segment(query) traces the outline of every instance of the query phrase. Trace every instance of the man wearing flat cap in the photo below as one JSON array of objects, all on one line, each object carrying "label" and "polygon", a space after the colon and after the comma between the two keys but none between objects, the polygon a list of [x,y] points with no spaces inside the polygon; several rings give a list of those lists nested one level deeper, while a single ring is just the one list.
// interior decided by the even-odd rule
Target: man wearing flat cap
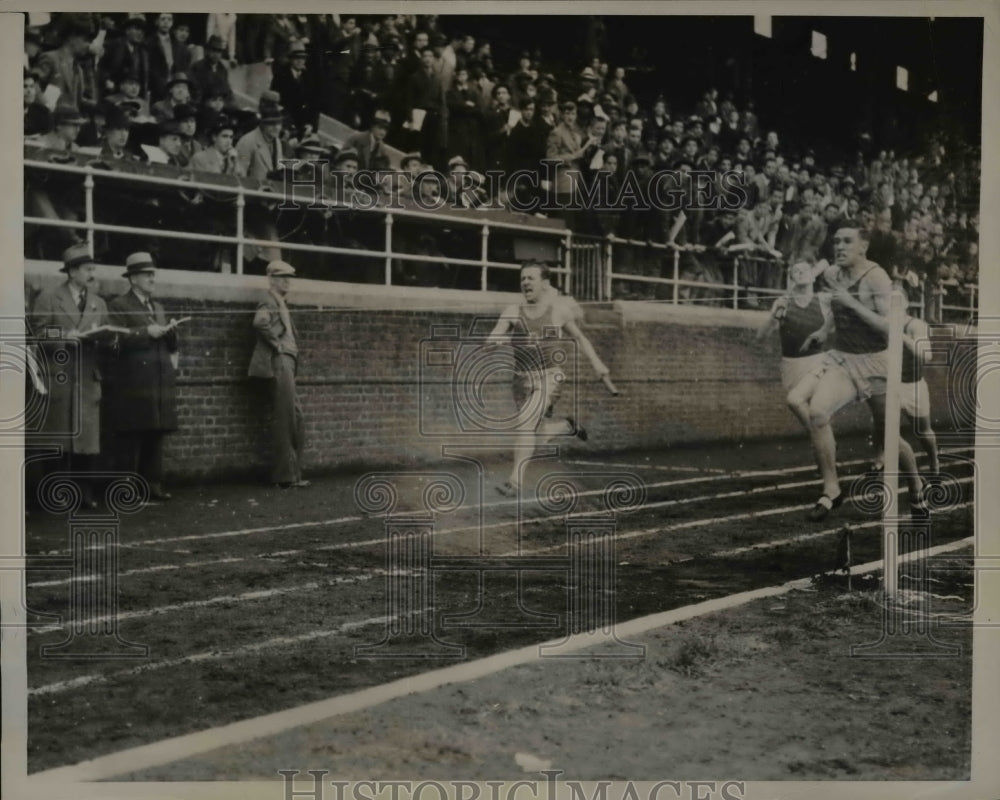
[{"label": "man wearing flat cap", "polygon": [[306,488],[310,482],[302,478],[303,423],[301,406],[297,395],[295,382],[299,353],[297,333],[285,300],[291,285],[291,279],[295,274],[294,268],[282,261],[272,261],[266,268],[270,291],[258,307],[253,320],[256,342],[248,370],[248,376],[268,381],[272,400],[272,457],[270,478],[273,483],[283,488]]},{"label": "man wearing flat cap", "polygon": [[[60,468],[82,473],[93,471],[95,458],[100,454],[100,405],[102,396],[99,347],[107,340],[107,334],[92,331],[108,323],[108,310],[104,300],[97,294],[96,266],[86,243],[77,243],[64,250],[62,270],[68,279],[54,287],[43,290],[36,300],[31,317],[31,329],[39,339],[49,371],[47,383],[49,397],[41,433],[44,443],[62,447]],[[94,509],[97,505],[92,483],[84,474],[79,480],[84,506]]]},{"label": "man wearing flat cap", "polygon": [[168,501],[172,497],[163,487],[162,447],[164,434],[177,429],[176,386],[178,342],[176,325],[168,324],[162,305],[153,299],[156,279],[155,266],[149,252],[136,252],[127,256],[125,276],[131,285],[129,291],[110,301],[108,308],[111,324],[128,330],[119,335],[119,353],[110,387],[109,407],[122,467],[141,476],[149,482],[151,499],[159,501]]}]

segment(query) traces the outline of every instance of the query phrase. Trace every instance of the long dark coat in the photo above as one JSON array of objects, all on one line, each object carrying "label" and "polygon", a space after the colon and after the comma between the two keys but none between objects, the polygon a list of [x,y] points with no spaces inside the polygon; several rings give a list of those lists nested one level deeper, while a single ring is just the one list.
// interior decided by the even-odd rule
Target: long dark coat
[{"label": "long dark coat", "polygon": [[31,317],[31,328],[39,340],[44,357],[46,386],[48,391],[45,417],[40,429],[46,443],[61,444],[68,452],[87,455],[100,454],[100,407],[102,392],[98,350],[100,343],[92,339],[66,340],[70,330],[85,331],[108,323],[108,308],[94,287],[89,287],[85,309],[82,314],[73,299],[67,282],[42,292],[36,299]]},{"label": "long dark coat", "polygon": [[152,322],[164,326],[167,321],[162,306],[153,300],[154,314],[150,314],[133,291],[111,300],[108,307],[111,324],[129,329],[129,334],[119,334],[119,352],[110,389],[111,418],[116,432],[148,431],[169,431],[177,429],[175,372],[170,360],[170,354],[177,351],[177,338],[176,329],[157,339],[151,338],[145,330]]}]

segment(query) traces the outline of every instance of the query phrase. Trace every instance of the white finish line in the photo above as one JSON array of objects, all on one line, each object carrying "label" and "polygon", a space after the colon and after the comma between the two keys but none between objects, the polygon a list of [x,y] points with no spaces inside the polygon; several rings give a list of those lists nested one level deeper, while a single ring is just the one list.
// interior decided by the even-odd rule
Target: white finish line
[{"label": "white finish line", "polygon": [[[514,667],[538,661],[540,643],[485,658],[408,677],[379,686],[247,720],[130,749],[66,767],[57,768],[29,776],[26,784],[31,788],[87,781],[101,781],[200,755],[220,748],[275,735],[302,726],[369,708],[404,696],[433,690],[448,684],[472,681]],[[618,637],[638,636],[651,630],[712,613],[731,609],[762,598],[778,596],[809,585],[812,578],[801,578],[778,585],[740,593],[638,618],[615,626]],[[898,557],[899,564],[972,546],[975,537],[969,537],[922,551],[913,552]],[[606,641],[588,633],[546,643],[560,646],[563,653],[582,650]],[[872,572],[883,567],[880,560],[853,567],[852,574]]]}]

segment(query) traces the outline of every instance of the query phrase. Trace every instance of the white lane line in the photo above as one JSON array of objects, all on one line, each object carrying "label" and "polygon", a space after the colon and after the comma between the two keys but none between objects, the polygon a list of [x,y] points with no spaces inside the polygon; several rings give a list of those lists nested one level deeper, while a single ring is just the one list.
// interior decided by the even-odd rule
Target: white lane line
[{"label": "white lane line", "polygon": [[[156,565],[128,570],[118,574],[118,578],[136,575],[201,567],[242,562],[248,560],[243,557],[228,557],[198,562],[187,562],[179,564],[170,564]],[[103,576],[89,575],[82,575],[67,578],[32,582],[26,584],[27,588],[35,588],[56,586],[71,583],[79,583],[92,582]]]},{"label": "white lane line", "polygon": [[[519,666],[542,662],[539,644],[403,678],[378,686],[242,721],[141,746],[28,776],[28,785],[105,780],[197,756],[228,746],[238,745],[346,714],[368,709],[405,696],[432,691],[448,684],[468,682]],[[783,595],[811,584],[811,577],[735,594],[639,618],[615,625],[615,635],[620,639],[640,636],[654,630],[698,617],[739,607],[755,600]],[[608,642],[605,637],[592,633],[585,633],[546,643],[550,646],[559,646],[562,653],[577,652]],[[930,557],[973,545],[974,537],[970,537],[922,551],[900,555],[900,565],[921,557]],[[881,570],[884,564],[879,560],[856,566],[853,570],[854,575]],[[566,669],[565,661],[558,661],[554,668]]]},{"label": "white lane line", "polygon": [[675,465],[641,464],[577,459],[575,460],[564,460],[564,463],[579,465],[598,466],[628,469],[642,469],[669,472],[678,472],[701,473],[713,475],[735,476],[734,471],[715,468],[682,466]]},{"label": "white lane line", "polygon": [[377,624],[387,625],[391,621],[410,616],[416,616],[429,610],[425,609],[389,616],[381,616],[344,623],[332,629],[321,629],[293,636],[275,637],[247,645],[229,648],[219,648],[176,658],[149,662],[129,669],[106,673],[96,673],[28,689],[27,696],[46,696],[98,683],[102,684],[155,671],[199,663],[231,658],[239,658],[274,648],[284,648],[338,636],[346,632]]},{"label": "white lane line", "polygon": [[[617,542],[648,536],[660,533],[670,533],[682,530],[704,527],[709,525],[778,515],[790,512],[805,510],[812,507],[810,503],[803,505],[787,506],[763,511],[747,512],[719,517],[696,519],[665,526],[658,526],[640,530],[616,534],[615,538]],[[498,557],[509,557],[540,554],[554,551],[565,548],[565,541],[555,545],[539,548],[517,550],[502,554]],[[955,480],[956,485],[973,482],[975,477],[971,476],[966,478]],[[908,494],[908,487],[901,487],[900,494]]]},{"label": "white lane line", "polygon": [[[728,557],[756,551],[775,548],[807,541],[839,533],[844,529],[844,525],[813,533],[800,535],[783,539],[777,539],[745,546],[710,553],[705,557],[710,558]],[[881,527],[884,523],[880,520],[855,524],[851,522],[849,525],[852,531]],[[969,507],[974,505],[974,501],[967,501],[948,508],[938,513],[944,513]]]},{"label": "white lane line", "polygon": [[[312,527],[330,527],[378,518],[355,515],[325,520],[300,522],[175,537],[149,539],[136,542],[121,542],[120,547],[127,548],[149,547],[167,543],[186,541],[196,541],[301,529]],[[646,484],[646,489],[656,489],[702,482],[729,480],[776,475],[788,475],[817,469],[814,465],[717,475],[712,475]],[[475,511],[524,504],[519,498],[486,502],[479,505],[460,506],[456,511],[469,510]],[[974,447],[944,448],[941,454],[955,454],[974,450]],[[870,463],[870,459],[856,459],[851,461],[839,462],[840,468]],[[585,490],[578,493],[579,497],[596,496],[603,495],[603,490]],[[64,550],[57,552],[64,553],[70,551]]]},{"label": "white lane line", "polygon": [[365,582],[387,573],[386,569],[374,569],[369,572],[350,576],[336,576],[322,582],[310,582],[298,585],[246,592],[242,594],[219,596],[167,605],[157,606],[109,615],[105,615],[79,620],[68,620],[63,623],[28,629],[29,634],[43,634],[61,630],[71,625],[94,628],[105,622],[139,619],[174,612],[221,605],[262,600],[321,589],[340,584]]}]

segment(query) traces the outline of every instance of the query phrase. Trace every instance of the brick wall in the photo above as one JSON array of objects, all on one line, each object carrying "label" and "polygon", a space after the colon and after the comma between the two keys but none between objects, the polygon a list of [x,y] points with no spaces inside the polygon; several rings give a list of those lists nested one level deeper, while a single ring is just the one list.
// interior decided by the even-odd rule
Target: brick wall
[{"label": "brick wall", "polygon": [[[471,330],[486,334],[510,295],[456,292],[443,302],[441,292],[381,287],[348,287],[301,281],[290,304],[301,339],[300,391],[306,423],[308,469],[419,463],[433,459],[444,443],[463,443],[485,448],[499,443],[475,429],[456,435],[454,367],[428,365],[424,350],[453,351],[454,361],[484,381],[482,416],[494,426],[513,411],[509,382],[501,365],[511,351],[504,347],[485,360],[474,361],[483,351],[461,343]],[[753,334],[763,314],[621,304],[616,308],[591,311],[585,330],[623,393],[618,399],[609,396],[581,355],[578,379],[568,381],[560,413],[577,415],[591,434],[587,446],[571,439],[569,450],[653,448],[721,441],[805,435],[783,403],[776,341],[756,344]],[[176,478],[263,475],[268,448],[266,391],[245,375],[254,341],[250,325],[256,298],[264,291],[264,279],[250,276],[199,276],[195,284],[187,274],[162,272],[158,292],[169,316],[189,315],[195,318],[182,328],[178,402],[181,429],[167,438],[166,469]],[[868,429],[868,410],[859,406],[837,418],[838,431]],[[126,288],[116,269],[101,273],[101,293],[110,296]],[[54,280],[56,267],[39,265],[28,272],[42,283]],[[927,371],[936,397],[944,393],[944,370]],[[425,341],[444,326],[462,334]],[[457,303],[464,308],[432,308]]]}]

